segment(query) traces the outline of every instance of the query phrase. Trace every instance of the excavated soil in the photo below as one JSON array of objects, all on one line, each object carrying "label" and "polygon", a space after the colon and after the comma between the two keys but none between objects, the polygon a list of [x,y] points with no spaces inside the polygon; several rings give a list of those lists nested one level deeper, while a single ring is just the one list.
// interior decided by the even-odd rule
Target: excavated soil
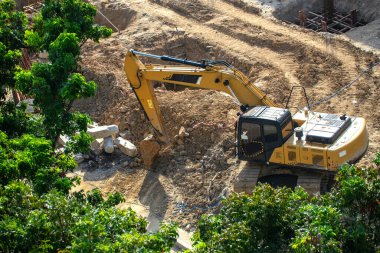
[{"label": "excavated soil", "polygon": [[[275,102],[282,106],[293,85],[305,85],[311,103],[318,101],[349,82],[371,63],[379,60],[375,54],[364,51],[337,37],[332,38],[260,16],[262,6],[247,5],[246,1],[192,0],[177,1],[161,0],[104,0],[94,3],[121,30],[98,44],[88,43],[82,47],[81,70],[87,78],[98,82],[98,90],[95,97],[79,101],[75,104],[76,109],[88,113],[98,124],[116,124],[136,146],[151,130],[133,93],[130,89],[123,70],[123,59],[130,48],[150,53],[200,60],[205,58],[226,60],[242,71]],[[239,166],[234,156],[234,124],[239,107],[231,97],[214,91],[182,89],[174,92],[158,84],[157,94],[171,143],[162,150],[151,170],[144,170],[140,160],[128,158],[118,151],[110,156],[102,155],[94,160],[83,163],[76,172],[83,176],[83,187],[100,187],[104,192],[121,191],[128,201],[149,206],[151,214],[163,219],[176,221],[189,231],[194,227],[201,214],[217,212],[219,198],[231,188]],[[380,140],[380,117],[379,102],[380,71],[378,67],[355,83],[351,88],[313,110],[362,116],[366,118],[371,141],[368,152],[360,161],[359,165],[368,165],[378,149]],[[175,142],[174,138],[182,125],[189,134],[181,145]],[[302,101],[291,101],[293,106],[302,107],[306,104]],[[143,62],[155,62],[144,58]],[[104,20],[99,19],[100,23],[105,24]]]}]

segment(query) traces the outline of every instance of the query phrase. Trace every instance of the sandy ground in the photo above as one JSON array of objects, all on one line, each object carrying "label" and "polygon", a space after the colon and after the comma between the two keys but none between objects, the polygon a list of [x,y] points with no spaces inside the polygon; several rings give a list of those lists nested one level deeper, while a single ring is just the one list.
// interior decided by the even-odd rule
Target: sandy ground
[{"label": "sandy ground", "polygon": [[[128,85],[123,69],[123,59],[128,49],[135,49],[146,52],[169,55],[197,60],[206,58],[227,60],[246,74],[256,85],[282,107],[293,85],[305,85],[311,103],[322,99],[352,80],[371,63],[379,60],[375,50],[371,52],[365,51],[338,37],[319,34],[260,15],[260,6],[247,6],[238,1],[202,0],[173,1],[169,0],[104,0],[94,2],[120,30],[99,44],[87,43],[82,49],[82,71],[88,79],[97,81],[99,88],[96,97],[76,102],[76,108],[87,113],[99,124],[117,124],[136,145],[149,131],[149,125]],[[103,155],[96,159],[81,164],[76,172],[83,177],[82,188],[100,187],[104,192],[120,191],[124,194],[128,202],[147,206],[150,213],[161,220],[175,220],[188,231],[193,230],[201,214],[218,212],[217,200],[232,186],[239,165],[234,156],[234,122],[239,108],[230,97],[214,91],[188,90],[175,91],[162,89],[156,92],[172,143],[163,150],[151,170],[144,170],[139,159],[128,158],[118,151],[111,155]],[[379,106],[380,66],[362,78],[348,90],[312,110],[361,116],[367,119],[371,142],[368,152],[358,164],[367,166],[378,150],[380,139],[380,110]],[[182,125],[190,134],[183,145],[174,142],[174,138]],[[293,100],[291,106],[303,107],[306,102]],[[98,22],[106,24],[105,20],[99,17]]]}]

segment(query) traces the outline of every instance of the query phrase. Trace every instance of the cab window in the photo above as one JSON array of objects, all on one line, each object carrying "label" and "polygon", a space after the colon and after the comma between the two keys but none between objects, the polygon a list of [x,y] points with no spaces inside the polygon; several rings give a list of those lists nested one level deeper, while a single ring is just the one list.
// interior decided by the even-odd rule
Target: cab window
[{"label": "cab window", "polygon": [[241,140],[245,140],[250,142],[255,141],[261,141],[261,134],[260,125],[256,124],[243,122],[242,127],[241,136]]},{"label": "cab window", "polygon": [[264,133],[264,137],[265,143],[276,142],[278,141],[278,135],[277,128],[273,125],[264,125],[263,128]]}]

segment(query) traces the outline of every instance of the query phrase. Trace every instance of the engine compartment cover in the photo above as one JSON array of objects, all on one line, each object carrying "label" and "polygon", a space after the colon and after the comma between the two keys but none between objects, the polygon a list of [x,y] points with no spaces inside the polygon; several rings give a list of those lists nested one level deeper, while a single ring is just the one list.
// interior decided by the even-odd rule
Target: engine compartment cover
[{"label": "engine compartment cover", "polygon": [[342,133],[344,131],[349,127],[352,121],[351,117],[345,116],[341,116],[334,114],[330,114],[320,113],[314,116],[306,123],[311,125],[312,127],[308,129],[306,136],[306,141],[319,143],[326,144],[333,144],[339,137]]}]

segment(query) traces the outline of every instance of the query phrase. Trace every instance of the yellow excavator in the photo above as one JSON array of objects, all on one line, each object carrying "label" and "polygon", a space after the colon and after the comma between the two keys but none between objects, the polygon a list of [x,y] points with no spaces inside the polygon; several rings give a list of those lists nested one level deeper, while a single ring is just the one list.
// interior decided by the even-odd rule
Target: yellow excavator
[{"label": "yellow excavator", "polygon": [[[311,192],[319,191],[323,192],[328,191],[331,186],[333,176],[342,164],[358,160],[366,151],[368,144],[368,135],[365,119],[360,117],[314,112],[306,108],[298,111],[292,115],[289,109],[281,108],[277,106],[241,72],[224,61],[213,61],[209,60],[195,61],[167,56],[161,56],[130,50],[125,59],[125,72],[131,87],[159,139],[165,142],[167,138],[160,110],[153,87],[153,82],[158,82],[219,91],[229,94],[241,104],[241,112],[238,116],[236,127],[236,153],[239,160],[248,161],[245,166],[246,174],[242,174],[240,181],[244,182],[244,177],[248,178],[252,186],[258,181],[270,183],[275,186],[290,186],[301,185]],[[145,65],[140,61],[139,56],[152,58],[180,64],[163,65],[151,64]]]}]

